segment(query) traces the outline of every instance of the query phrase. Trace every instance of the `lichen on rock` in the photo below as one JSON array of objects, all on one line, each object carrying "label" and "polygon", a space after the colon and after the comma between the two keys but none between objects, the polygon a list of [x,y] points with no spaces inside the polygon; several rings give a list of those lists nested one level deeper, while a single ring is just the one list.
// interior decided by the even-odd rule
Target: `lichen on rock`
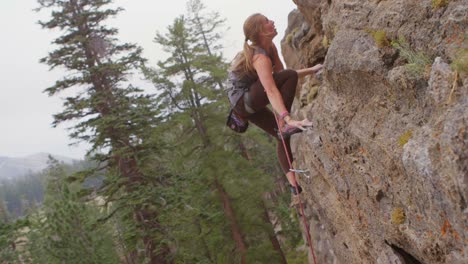
[{"label": "lichen on rock", "polygon": [[398,208],[394,208],[391,215],[391,220],[393,224],[399,225],[404,223],[406,219],[406,217],[404,209],[400,207],[396,207]]}]

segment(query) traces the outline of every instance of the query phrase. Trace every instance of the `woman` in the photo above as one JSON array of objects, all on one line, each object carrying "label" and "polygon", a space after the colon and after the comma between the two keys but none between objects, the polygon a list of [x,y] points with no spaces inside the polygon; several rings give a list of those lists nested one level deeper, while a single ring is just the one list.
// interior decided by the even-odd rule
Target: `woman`
[{"label": "woman", "polygon": [[[311,122],[306,119],[299,121],[292,118],[289,114],[294,99],[298,78],[310,74],[317,73],[322,67],[321,63],[313,67],[300,70],[285,70],[279,57],[277,49],[272,40],[277,34],[274,22],[259,13],[248,16],[243,28],[245,37],[244,48],[233,60],[229,74],[230,86],[228,90],[228,96],[233,107],[235,118],[248,120],[277,139],[277,154],[282,169],[286,175],[292,192],[297,195],[294,173],[290,171],[287,155],[292,160],[292,155],[290,147],[290,136],[305,129],[304,127],[311,126]],[[279,120],[277,125],[275,114],[266,107],[270,103]],[[280,138],[284,138],[288,154],[286,153]],[[299,193],[303,190],[297,186]]]}]

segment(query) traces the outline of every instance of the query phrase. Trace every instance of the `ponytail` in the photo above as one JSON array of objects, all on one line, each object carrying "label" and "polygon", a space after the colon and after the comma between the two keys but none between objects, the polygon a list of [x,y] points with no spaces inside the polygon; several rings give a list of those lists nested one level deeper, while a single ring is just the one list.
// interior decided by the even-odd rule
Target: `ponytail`
[{"label": "ponytail", "polygon": [[[244,24],[244,32],[245,38],[243,47],[243,51],[240,52],[236,55],[231,64],[230,70],[237,73],[241,76],[255,76],[255,70],[253,66],[253,58],[255,47],[255,43],[257,39],[259,32],[261,32],[262,26],[260,20],[263,19],[263,15],[256,13],[247,18]],[[249,39],[253,43],[249,45]]]},{"label": "ponytail", "polygon": [[252,61],[254,53],[254,47],[250,46],[247,40],[245,43],[244,41],[243,53],[245,62],[243,66],[244,69],[243,69],[246,74],[247,75],[251,75],[255,74],[255,70],[253,66],[253,61]]}]

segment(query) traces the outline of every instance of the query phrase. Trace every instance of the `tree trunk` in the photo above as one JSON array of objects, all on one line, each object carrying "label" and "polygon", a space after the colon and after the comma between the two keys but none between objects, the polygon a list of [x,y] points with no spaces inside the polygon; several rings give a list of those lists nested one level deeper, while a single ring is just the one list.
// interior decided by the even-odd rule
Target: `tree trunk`
[{"label": "tree trunk", "polygon": [[137,260],[137,254],[136,250],[132,250],[131,252],[127,252],[124,240],[122,236],[121,229],[121,228],[117,222],[112,222],[112,223],[115,227],[115,228],[117,235],[117,241],[114,241],[117,247],[117,251],[120,259],[122,263],[129,264],[138,264],[134,261]]},{"label": "tree trunk", "polygon": [[[197,16],[196,18],[197,24],[199,27],[199,29],[202,34],[204,44],[206,49],[207,49],[208,55],[212,56],[213,55],[211,51],[210,46],[209,44],[203,28],[203,25],[199,17]],[[215,80],[221,90],[224,90],[224,85],[223,87],[222,81],[217,78],[216,80]]]},{"label": "tree trunk", "polygon": [[[168,264],[173,262],[169,260],[170,250],[167,246],[157,246],[158,244],[151,235],[152,231],[157,230],[162,230],[163,228],[157,220],[158,212],[149,210],[137,206],[134,211],[135,220],[142,230],[141,230],[144,235],[142,239],[145,249],[145,255],[149,260],[149,264]],[[126,190],[130,193],[134,192],[133,185],[143,181],[143,178],[134,158],[127,158],[125,159],[117,156],[119,170],[123,176],[129,178],[130,184]]]},{"label": "tree trunk", "polygon": [[[91,77],[95,90],[107,95],[103,101],[98,105],[96,110],[104,117],[111,115],[110,109],[114,107],[118,107],[113,99],[112,88],[107,84],[105,76],[93,75]],[[118,155],[114,157],[115,164],[123,178],[128,178],[131,185],[138,182],[141,182],[143,178],[133,155],[127,158]],[[168,247],[156,248],[157,243],[150,235],[144,235],[143,240],[145,248],[145,256],[149,259],[151,264],[162,264],[169,263],[168,258],[170,251]],[[152,228],[157,228],[161,230],[160,224],[155,220],[157,216],[157,212],[150,212],[141,208],[136,208],[134,212],[136,223],[143,228],[142,233],[149,234]],[[127,148],[131,145],[130,140],[126,134],[119,130],[113,127],[107,127],[105,131],[106,135],[110,138],[112,150],[118,150],[123,148]],[[90,47],[85,45],[85,52],[88,62],[90,68],[98,63],[98,58],[94,57]],[[127,193],[133,193],[132,186],[128,186]]]},{"label": "tree trunk", "polygon": [[237,222],[233,208],[232,208],[230,199],[228,195],[222,186],[219,182],[217,178],[215,178],[215,185],[221,197],[223,204],[225,214],[230,223],[232,237],[236,244],[237,249],[241,256],[241,264],[247,264],[246,256],[247,248],[245,241],[244,243],[243,235]]},{"label": "tree trunk", "polygon": [[[68,24],[65,28],[73,31],[74,37],[79,37],[79,42],[76,48],[83,52],[81,56],[85,59],[86,67],[77,67],[65,65],[65,67],[74,70],[80,71],[85,75],[89,75],[90,81],[86,81],[86,84],[92,84],[90,95],[93,100],[92,113],[98,113],[100,117],[104,118],[109,117],[114,117],[114,110],[121,108],[120,103],[116,100],[119,95],[114,89],[112,72],[109,72],[102,69],[96,70],[97,68],[102,67],[99,56],[91,43],[96,32],[93,32],[93,26],[90,26],[92,22],[87,19],[89,10],[85,10],[86,6],[93,1],[85,1],[72,0],[68,1],[40,1],[42,6],[52,7],[55,5],[63,7],[66,11]],[[101,124],[95,126],[96,134],[102,135],[105,139],[110,141],[111,162],[109,166],[118,170],[120,174],[120,177],[128,179],[130,184],[125,190],[129,195],[136,192],[133,186],[138,185],[135,183],[144,183],[141,171],[131,150],[129,150],[131,140],[131,136],[125,129],[120,127],[117,121],[115,124]],[[136,205],[133,212],[135,223],[138,227],[143,235],[142,239],[145,247],[145,256],[149,259],[150,263],[156,263],[160,264],[171,263],[169,259],[170,251],[167,246],[160,246],[157,240],[152,236],[152,232],[163,230],[157,220],[158,212],[155,210],[148,210],[141,205]],[[54,21],[53,25],[49,25],[50,28],[58,27],[60,23],[58,21]],[[103,33],[105,38],[107,35],[112,37],[112,33]],[[137,252],[134,251],[130,253],[134,258]],[[138,262],[138,258],[132,261]]]},{"label": "tree trunk", "polygon": [[202,140],[204,148],[210,146],[210,141],[206,132],[206,129],[204,125],[203,121],[200,116],[200,114],[197,110],[193,110],[191,115],[193,120],[194,120],[196,128]]},{"label": "tree trunk", "polygon": [[[165,264],[174,263],[168,257],[170,254],[170,249],[166,246],[161,247],[157,247],[157,244],[154,238],[150,236],[148,231],[144,237],[143,235],[143,240],[145,248],[145,254],[148,259],[150,264]],[[144,226],[143,230],[148,230],[161,229],[160,224],[155,220],[157,216],[156,212],[152,212],[148,210],[144,210],[141,208],[135,210],[137,219],[137,221],[140,225]]]},{"label": "tree trunk", "polygon": [[265,223],[269,224],[272,228],[269,230],[268,231],[269,238],[275,251],[277,252],[280,257],[281,263],[283,264],[287,264],[287,261],[283,251],[282,250],[279,242],[274,231],[274,226],[272,222],[271,224],[270,218],[268,214],[267,207],[266,208],[264,201],[263,203],[263,207],[264,211],[263,218]]}]

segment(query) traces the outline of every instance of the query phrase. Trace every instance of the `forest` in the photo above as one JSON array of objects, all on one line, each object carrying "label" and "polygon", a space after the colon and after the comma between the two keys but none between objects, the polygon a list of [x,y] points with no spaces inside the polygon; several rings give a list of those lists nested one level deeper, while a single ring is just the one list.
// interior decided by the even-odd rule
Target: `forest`
[{"label": "forest", "polygon": [[[62,111],[54,115],[54,126],[73,120],[69,136],[73,139],[91,145],[84,162],[70,166],[51,158],[47,170],[17,181],[0,183],[0,263],[294,263],[307,263],[307,252],[295,208],[290,206],[291,196],[275,156],[276,140],[252,126],[243,137],[225,127],[229,104],[224,90],[228,64],[222,53],[221,39],[225,20],[216,12],[208,12],[201,0],[189,0],[185,13],[175,18],[170,26],[154,36],[155,45],[160,45],[169,56],[154,65],[149,64],[140,47],[132,43],[123,43],[117,38],[118,29],[109,27],[106,22],[124,9],[111,7],[112,0],[38,0],[39,10],[50,12],[50,20],[39,22],[43,29],[60,32],[47,56],[40,60],[52,69],[65,69],[67,74],[43,91],[50,96],[57,96],[64,91],[73,91],[64,99]],[[155,86],[151,93],[131,84],[131,75],[140,73]]]}]

